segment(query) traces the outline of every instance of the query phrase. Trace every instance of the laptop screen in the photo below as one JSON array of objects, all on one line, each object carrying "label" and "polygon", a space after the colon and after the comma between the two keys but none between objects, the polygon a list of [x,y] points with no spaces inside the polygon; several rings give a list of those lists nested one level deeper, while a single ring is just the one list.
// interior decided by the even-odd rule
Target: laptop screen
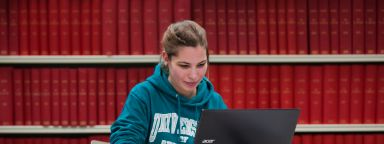
[{"label": "laptop screen", "polygon": [[295,130],[299,113],[299,109],[260,109],[256,110],[203,110],[196,134],[195,143],[202,144],[273,144],[290,144]]}]

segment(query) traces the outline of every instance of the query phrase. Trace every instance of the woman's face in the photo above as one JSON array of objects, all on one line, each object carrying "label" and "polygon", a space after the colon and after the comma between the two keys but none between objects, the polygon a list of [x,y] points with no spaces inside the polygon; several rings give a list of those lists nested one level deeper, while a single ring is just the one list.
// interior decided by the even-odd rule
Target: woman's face
[{"label": "woman's face", "polygon": [[166,56],[165,60],[167,63],[169,70],[169,75],[168,79],[175,89],[179,93],[190,98],[196,95],[196,88],[202,79],[205,74],[207,70],[208,64],[206,50],[200,46],[195,47],[181,47],[176,55],[173,56],[171,60]]}]

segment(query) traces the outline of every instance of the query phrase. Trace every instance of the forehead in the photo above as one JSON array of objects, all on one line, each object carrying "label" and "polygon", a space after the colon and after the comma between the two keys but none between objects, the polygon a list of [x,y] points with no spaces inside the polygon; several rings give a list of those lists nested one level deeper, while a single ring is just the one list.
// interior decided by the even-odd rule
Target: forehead
[{"label": "forehead", "polygon": [[177,62],[197,63],[199,63],[207,59],[206,49],[200,46],[193,47],[189,46],[184,46],[186,47],[180,47],[177,53],[172,59],[173,60],[174,60]]}]

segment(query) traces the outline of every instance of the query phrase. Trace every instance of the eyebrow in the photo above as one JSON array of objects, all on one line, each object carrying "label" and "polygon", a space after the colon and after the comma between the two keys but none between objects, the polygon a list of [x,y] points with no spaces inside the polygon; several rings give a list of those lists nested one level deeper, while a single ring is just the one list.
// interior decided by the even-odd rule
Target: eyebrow
[{"label": "eyebrow", "polygon": [[[189,66],[190,63],[182,61],[180,62],[176,62],[179,64],[188,64]],[[208,60],[204,60],[198,63],[199,64],[206,63],[207,61]]]}]

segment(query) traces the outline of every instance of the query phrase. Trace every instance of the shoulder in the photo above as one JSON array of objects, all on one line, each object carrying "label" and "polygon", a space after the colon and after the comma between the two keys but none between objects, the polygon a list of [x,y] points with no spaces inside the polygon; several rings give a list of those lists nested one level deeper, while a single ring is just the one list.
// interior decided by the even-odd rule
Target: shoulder
[{"label": "shoulder", "polygon": [[154,93],[152,92],[156,91],[154,87],[147,81],[142,81],[144,82],[141,82],[134,86],[131,90],[129,95],[134,96],[139,99],[144,100],[148,99],[151,93]]}]

